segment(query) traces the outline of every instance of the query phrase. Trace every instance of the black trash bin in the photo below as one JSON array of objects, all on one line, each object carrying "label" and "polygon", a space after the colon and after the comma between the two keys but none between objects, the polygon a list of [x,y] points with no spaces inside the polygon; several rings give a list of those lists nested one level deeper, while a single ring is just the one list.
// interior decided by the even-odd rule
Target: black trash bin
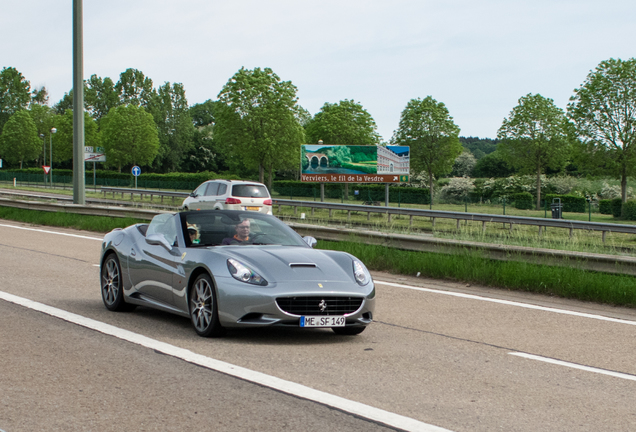
[{"label": "black trash bin", "polygon": [[554,198],[551,205],[552,219],[562,219],[562,206],[560,198]]}]

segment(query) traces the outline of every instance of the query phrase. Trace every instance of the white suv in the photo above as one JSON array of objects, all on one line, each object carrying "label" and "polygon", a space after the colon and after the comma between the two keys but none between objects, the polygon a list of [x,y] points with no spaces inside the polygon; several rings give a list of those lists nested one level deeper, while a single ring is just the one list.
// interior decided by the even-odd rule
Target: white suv
[{"label": "white suv", "polygon": [[264,184],[256,182],[231,180],[211,180],[203,183],[184,200],[181,209],[186,210],[222,209],[231,210],[247,210],[256,211],[268,214],[272,214],[272,201],[268,190]]}]

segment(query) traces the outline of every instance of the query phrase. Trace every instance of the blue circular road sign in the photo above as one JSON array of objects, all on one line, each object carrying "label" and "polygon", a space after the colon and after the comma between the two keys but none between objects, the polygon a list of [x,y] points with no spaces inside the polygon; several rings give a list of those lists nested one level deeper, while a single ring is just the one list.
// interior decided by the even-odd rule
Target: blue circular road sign
[{"label": "blue circular road sign", "polygon": [[132,171],[133,176],[139,176],[141,173],[141,168],[138,166],[133,166],[131,171]]}]

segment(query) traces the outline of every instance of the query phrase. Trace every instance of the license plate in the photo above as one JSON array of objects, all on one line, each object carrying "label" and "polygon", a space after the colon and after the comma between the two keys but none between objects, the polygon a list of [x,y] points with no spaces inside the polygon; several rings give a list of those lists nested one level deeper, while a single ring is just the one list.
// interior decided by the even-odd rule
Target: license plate
[{"label": "license plate", "polygon": [[301,316],[300,321],[300,327],[340,327],[345,326],[346,320],[344,316]]},{"label": "license plate", "polygon": [[250,211],[259,211],[260,209],[260,207],[254,206],[249,206],[244,208],[247,210]]}]

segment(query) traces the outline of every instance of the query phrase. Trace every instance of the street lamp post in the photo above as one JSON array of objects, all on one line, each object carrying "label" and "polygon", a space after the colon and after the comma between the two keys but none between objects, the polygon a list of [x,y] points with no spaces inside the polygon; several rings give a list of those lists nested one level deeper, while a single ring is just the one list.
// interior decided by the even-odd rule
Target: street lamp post
[{"label": "street lamp post", "polygon": [[52,184],[52,135],[57,132],[57,130],[54,126],[50,131],[51,132],[50,137],[50,152],[49,156],[50,164],[50,171],[49,169],[50,177],[50,185],[51,189],[53,187]]},{"label": "street lamp post", "polygon": [[[45,166],[46,164],[45,144],[45,135],[42,133],[38,135],[43,139],[43,160],[42,165]],[[44,186],[46,186],[46,172],[44,172]]]}]

